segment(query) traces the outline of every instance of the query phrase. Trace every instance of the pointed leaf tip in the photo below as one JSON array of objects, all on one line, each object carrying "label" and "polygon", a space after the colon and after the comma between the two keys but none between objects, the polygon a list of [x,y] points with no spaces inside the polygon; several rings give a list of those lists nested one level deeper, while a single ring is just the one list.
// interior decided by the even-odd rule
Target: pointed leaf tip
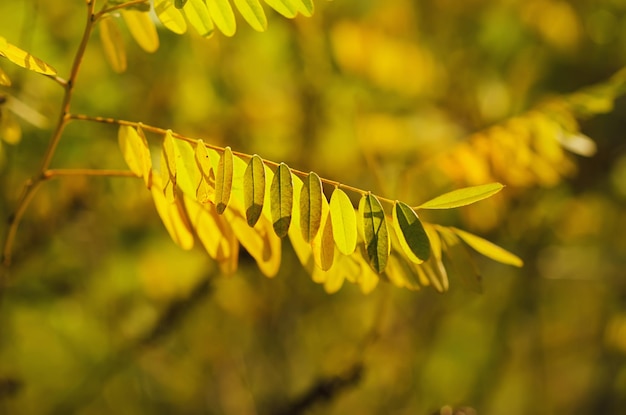
[{"label": "pointed leaf tip", "polygon": [[522,259],[512,253],[489,241],[465,231],[455,228],[451,228],[462,240],[479,253],[493,260],[501,263],[518,267],[522,267],[523,263]]},{"label": "pointed leaf tip", "polygon": [[504,188],[504,185],[497,183],[488,184],[458,189],[439,196],[424,203],[417,207],[419,209],[449,209],[468,205],[487,198],[497,193]]}]

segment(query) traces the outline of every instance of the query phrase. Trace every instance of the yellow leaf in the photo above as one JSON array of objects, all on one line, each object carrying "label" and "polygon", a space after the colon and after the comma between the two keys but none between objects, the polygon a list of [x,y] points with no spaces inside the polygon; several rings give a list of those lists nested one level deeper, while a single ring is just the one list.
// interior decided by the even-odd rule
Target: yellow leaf
[{"label": "yellow leaf", "polygon": [[415,272],[403,259],[397,252],[393,251],[390,255],[385,272],[385,274],[391,283],[399,287],[411,290],[420,290],[421,288]]},{"label": "yellow leaf", "polygon": [[292,218],[293,198],[293,184],[291,172],[289,168],[285,163],[281,163],[278,167],[271,184],[270,191],[270,199],[271,215],[275,232],[280,237],[287,236]]},{"label": "yellow leaf", "polygon": [[438,260],[433,257],[427,261],[415,266],[416,271],[418,272],[418,276],[423,285],[432,285],[435,290],[440,293],[443,293],[447,291],[449,287],[447,273],[442,261]]},{"label": "yellow leaf", "polygon": [[243,179],[244,201],[245,213],[248,225],[253,226],[255,225],[262,213],[263,209],[266,191],[265,170],[265,166],[261,157],[255,154],[250,160],[246,168]]},{"label": "yellow leaf", "polygon": [[123,39],[121,33],[117,24],[112,17],[105,15],[100,21],[100,38],[107,60],[115,72],[120,73],[124,72],[127,66],[126,53]]},{"label": "yellow leaf", "polygon": [[56,70],[50,65],[40,59],[35,57],[29,53],[7,42],[4,37],[0,37],[0,55],[17,65],[32,71],[46,75],[56,75]]},{"label": "yellow leaf", "polygon": [[216,177],[215,204],[218,213],[222,214],[226,208],[229,202],[232,188],[233,178],[233,155],[230,147],[226,147],[220,159],[217,170]]},{"label": "yellow leaf", "polygon": [[[323,272],[318,268],[313,265],[311,244],[306,242],[302,237],[302,233],[298,226],[291,226],[288,232],[290,241],[296,255],[301,263],[307,271],[312,272],[318,271]],[[302,181],[298,176],[292,175],[293,185],[294,204],[299,205],[299,199],[303,185]],[[299,209],[293,209],[292,221],[296,224],[300,224],[300,214]],[[266,165],[266,180],[273,181],[273,173]],[[268,204],[266,204],[264,209],[268,209]]]},{"label": "yellow leaf", "polygon": [[215,24],[223,34],[230,37],[234,35],[236,31],[236,23],[234,14],[231,6],[227,0],[205,0],[211,17]]},{"label": "yellow leaf", "polygon": [[241,14],[251,27],[255,30],[261,32],[265,31],[267,28],[267,19],[265,15],[264,11],[261,5],[258,0],[234,0],[236,6]]},{"label": "yellow leaf", "polygon": [[312,0],[290,0],[295,6],[300,13],[305,16],[308,17],[312,16],[312,15],[314,11],[314,5]]},{"label": "yellow leaf", "polygon": [[355,251],[357,242],[357,220],[355,210],[348,196],[341,189],[336,188],[331,195],[330,204],[330,214],[333,226],[333,236],[338,249],[343,255],[350,255]]},{"label": "yellow leaf", "polygon": [[178,200],[171,202],[165,198],[161,178],[157,175],[153,175],[153,182],[151,190],[156,209],[163,223],[174,242],[183,249],[188,250],[192,248],[194,243],[194,238],[188,221]]},{"label": "yellow leaf", "polygon": [[300,196],[300,201],[299,205],[300,211],[300,225],[303,239],[308,242],[314,238],[320,228],[322,217],[322,200],[324,197],[321,180],[316,173],[311,172],[304,181]]},{"label": "yellow leaf", "polygon": [[204,0],[188,0],[182,9],[185,16],[198,33],[200,35],[207,38],[213,35],[214,29],[214,25]]},{"label": "yellow leaf", "polygon": [[430,243],[432,253],[437,260],[441,260],[442,256],[442,249],[441,240],[434,226],[425,222],[424,227]]},{"label": "yellow leaf", "polygon": [[456,278],[467,288],[476,292],[482,292],[482,278],[476,265],[470,255],[465,245],[461,244],[459,238],[450,228],[438,227],[444,243],[446,256],[449,261],[449,271],[452,277]]},{"label": "yellow leaf", "polygon": [[441,195],[418,206],[419,209],[447,209],[465,206],[487,198],[499,192],[504,186],[499,183],[491,183],[489,184],[469,187],[455,190],[451,192]]},{"label": "yellow leaf", "polygon": [[428,259],[430,255],[430,245],[428,237],[417,214],[409,206],[402,202],[396,201],[393,208],[393,225],[401,247],[403,251],[409,260],[418,264]]},{"label": "yellow leaf", "polygon": [[130,170],[134,172],[139,177],[143,177],[146,187],[150,188],[151,184],[152,168],[152,162],[147,140],[142,130],[137,130],[130,126],[120,126],[118,133],[118,142],[124,158]]},{"label": "yellow leaf", "polygon": [[[329,205],[325,198],[321,198],[320,226],[319,231],[312,240],[311,244],[314,262],[321,269],[325,271],[329,270],[333,266],[334,258],[334,253],[335,247],[333,237],[333,230],[332,221],[329,212]],[[301,210],[300,215],[304,214]],[[302,192],[301,195],[306,192]]]},{"label": "yellow leaf", "polygon": [[173,202],[176,198],[177,181],[176,146],[170,129],[168,130],[164,138],[161,155],[161,164],[160,168],[161,172],[161,179],[163,194],[168,201]]},{"label": "yellow leaf", "polygon": [[159,40],[155,25],[151,19],[149,13],[130,9],[126,10],[122,9],[121,13],[132,36],[140,47],[145,51],[151,53],[155,52],[159,46]]},{"label": "yellow leaf", "polygon": [[365,245],[367,260],[374,271],[381,273],[385,268],[390,250],[390,243],[386,220],[383,208],[377,197],[370,193],[366,193],[361,199],[359,205],[360,223],[360,227]]},{"label": "yellow leaf", "polygon": [[268,277],[272,277],[276,275],[280,267],[281,255],[281,240],[273,231],[271,221],[263,214],[253,228],[249,226],[243,212],[243,207],[235,197],[224,214],[227,220],[241,244],[255,260],[261,272]]},{"label": "yellow leaf", "polygon": [[199,139],[196,145],[195,155],[195,159],[197,167],[195,170],[197,176],[195,177],[194,182],[197,186],[196,191],[196,199],[202,204],[214,199],[215,195],[215,178],[213,174],[213,170],[209,153],[203,141]]},{"label": "yellow leaf", "polygon": [[188,195],[195,196],[197,192],[197,188],[196,179],[198,175],[198,167],[196,161],[194,149],[189,142],[175,138],[173,141],[175,148],[176,176],[176,187]]},{"label": "yellow leaf", "polygon": [[481,254],[498,262],[519,267],[523,266],[523,262],[519,257],[491,242],[468,232],[455,228],[451,228],[459,237],[471,247]]},{"label": "yellow leaf", "polygon": [[222,216],[218,215],[213,204],[209,203],[202,205],[185,195],[185,205],[191,224],[197,235],[210,257],[216,260],[220,266],[222,272],[229,273],[233,273],[237,267],[239,244],[231,227]]},{"label": "yellow leaf", "polygon": [[369,259],[366,260],[358,249],[351,257],[357,264],[360,270],[355,274],[346,278],[350,279],[354,279],[355,283],[359,285],[363,293],[366,294],[372,291],[377,285],[379,281],[379,276],[372,268]]},{"label": "yellow leaf", "polygon": [[5,86],[11,86],[11,82],[9,78],[5,72],[0,67],[0,85]]},{"label": "yellow leaf", "polygon": [[265,0],[266,5],[267,4],[276,11],[285,17],[292,18],[296,16],[298,10],[292,1],[288,0]]},{"label": "yellow leaf", "polygon": [[180,11],[175,6],[172,0],[154,0],[154,9],[157,16],[163,25],[169,30],[177,34],[182,34],[186,32],[187,26],[185,19]]}]

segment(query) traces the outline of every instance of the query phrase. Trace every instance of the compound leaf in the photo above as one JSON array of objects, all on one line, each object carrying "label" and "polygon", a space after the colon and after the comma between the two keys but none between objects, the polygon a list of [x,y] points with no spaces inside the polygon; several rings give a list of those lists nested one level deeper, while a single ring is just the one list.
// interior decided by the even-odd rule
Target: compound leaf
[{"label": "compound leaf", "polygon": [[393,208],[393,225],[401,247],[403,251],[409,260],[418,264],[429,259],[430,253],[430,242],[422,224],[414,210],[403,202],[396,201]]},{"label": "compound leaf", "polygon": [[266,183],[265,176],[265,166],[261,157],[255,154],[250,160],[246,168],[243,179],[244,202],[245,214],[248,225],[252,227],[256,224],[262,213],[264,204]]},{"label": "compound leaf", "polygon": [[217,170],[216,177],[215,203],[217,212],[222,215],[229,202],[231,193],[233,178],[233,155],[230,147],[226,147],[220,159]]},{"label": "compound leaf", "polygon": [[300,226],[303,238],[306,242],[310,242],[316,235],[320,227],[322,219],[322,199],[324,198],[321,181],[318,175],[311,171],[304,181],[300,196],[299,206],[300,210]]},{"label": "compound leaf", "polygon": [[333,235],[335,243],[339,251],[345,255],[350,255],[355,251],[357,243],[357,220],[356,213],[351,201],[344,191],[336,187],[331,196],[330,203],[330,214],[332,222]]},{"label": "compound leaf", "polygon": [[275,232],[280,237],[284,237],[288,233],[292,217],[293,199],[293,184],[291,172],[289,168],[285,163],[281,163],[278,167],[273,178],[270,189],[270,199],[271,215]]},{"label": "compound leaf", "polygon": [[213,21],[223,34],[230,37],[234,35],[236,31],[236,20],[231,6],[227,0],[206,0],[207,7]]},{"label": "compound leaf", "polygon": [[488,184],[458,189],[453,191],[439,196],[424,203],[417,207],[420,209],[447,209],[465,206],[487,198],[499,192],[504,186],[499,183],[492,183]]},{"label": "compound leaf", "polygon": [[365,252],[369,264],[374,271],[380,273],[384,271],[390,251],[390,240],[384,211],[377,197],[370,193],[366,193],[361,199],[359,204],[360,224],[365,245]]}]

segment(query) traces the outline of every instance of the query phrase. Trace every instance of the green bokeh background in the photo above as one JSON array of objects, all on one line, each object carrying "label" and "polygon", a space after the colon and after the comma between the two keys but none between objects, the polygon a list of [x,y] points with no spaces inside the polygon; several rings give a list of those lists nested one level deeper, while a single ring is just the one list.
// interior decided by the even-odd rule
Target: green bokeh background
[{"label": "green bokeh background", "polygon": [[[351,284],[330,296],[306,274],[286,242],[280,274],[273,279],[264,278],[243,250],[237,274],[225,278],[200,247],[183,252],[168,238],[141,179],[68,177],[45,183],[30,206],[18,233],[14,264],[0,301],[0,414],[273,414],[293,404],[323,380],[349,378],[344,386],[330,387],[329,400],[318,394],[306,414],[430,414],[445,406],[474,408],[478,414],[572,414],[617,413],[626,405],[626,144],[626,99],[619,98],[610,112],[581,121],[582,132],[596,140],[598,151],[592,158],[573,156],[578,172],[551,186],[506,187],[506,208],[490,221],[472,209],[426,215],[428,220],[477,232],[523,257],[525,268],[515,269],[476,257],[484,280],[484,292],[476,295],[452,279],[450,291],[443,296],[428,288],[415,293],[382,283],[368,296]],[[461,143],[470,134],[529,109],[541,99],[603,81],[626,65],[626,2],[622,0],[394,1],[318,0],[313,18],[284,19],[266,8],[270,24],[265,34],[252,31],[239,16],[236,36],[201,39],[192,32],[179,37],[159,27],[160,49],[152,55],[141,51],[122,24],[130,69],[116,75],[105,61],[96,28],[81,66],[72,107],[75,112],[144,122],[289,165],[414,204],[458,186],[433,158]],[[62,77],[67,76],[85,22],[83,1],[29,1],[0,3],[0,35],[53,65]],[[0,214],[8,218],[25,180],[39,167],[63,93],[54,82],[1,61],[14,86],[0,90],[49,118],[51,126],[40,130],[11,111],[2,112],[19,121],[23,135],[20,144],[0,146]],[[53,161],[53,168],[125,168],[114,127],[74,121],[67,129]],[[361,377],[348,376],[354,367],[362,367]],[[149,137],[152,148],[159,149],[159,137]]]}]

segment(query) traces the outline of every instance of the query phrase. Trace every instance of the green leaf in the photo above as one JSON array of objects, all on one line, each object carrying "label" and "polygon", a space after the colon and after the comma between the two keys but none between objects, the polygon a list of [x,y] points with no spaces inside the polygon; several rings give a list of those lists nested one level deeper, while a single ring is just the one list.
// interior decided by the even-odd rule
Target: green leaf
[{"label": "green leaf", "polygon": [[7,42],[5,38],[0,36],[0,55],[17,65],[29,70],[46,75],[56,75],[56,70],[50,65],[40,59],[35,57],[31,54]]},{"label": "green leaf", "polygon": [[314,264],[324,271],[330,270],[334,262],[335,245],[333,239],[333,226],[329,211],[329,205],[324,197],[321,201],[321,222],[319,230],[313,238],[310,244],[312,249]]},{"label": "green leaf", "polygon": [[293,204],[293,185],[291,173],[289,168],[285,163],[281,163],[278,167],[271,184],[270,191],[270,203],[273,226],[276,234],[280,237],[287,235],[291,221]]},{"label": "green leaf", "polygon": [[227,0],[206,0],[207,7],[212,19],[221,32],[226,36],[233,36],[236,31],[236,20],[231,6]]},{"label": "green leaf", "polygon": [[123,39],[121,33],[117,24],[113,18],[107,15],[102,18],[99,25],[100,31],[100,38],[106,58],[114,72],[121,73],[125,71],[127,66],[126,52]]},{"label": "green leaf", "polygon": [[151,53],[156,51],[159,46],[159,40],[155,26],[148,12],[143,12],[135,10],[121,10],[121,14],[132,36],[141,48],[145,51]]},{"label": "green leaf", "polygon": [[157,16],[163,25],[169,30],[177,34],[181,34],[185,33],[187,29],[187,25],[184,17],[180,10],[177,9],[171,0],[154,0],[154,9]]},{"label": "green leaf", "polygon": [[330,214],[332,222],[333,234],[334,240],[337,247],[340,252],[345,255],[350,255],[355,251],[357,243],[357,220],[355,210],[348,196],[340,188],[335,188],[331,196],[330,203]]},{"label": "green leaf", "polygon": [[523,262],[519,257],[487,240],[462,230],[455,228],[451,228],[464,242],[481,254],[494,260],[501,263],[519,267],[523,267]]},{"label": "green leaf", "polygon": [[218,214],[222,214],[226,208],[229,202],[231,193],[233,177],[233,155],[230,147],[226,147],[219,162],[216,175],[216,184],[215,203]]},{"label": "green leaf", "polygon": [[417,215],[412,208],[402,202],[396,201],[393,210],[393,225],[403,251],[409,260],[418,264],[429,259],[430,253],[430,244],[429,239]]},{"label": "green leaf", "polygon": [[465,206],[487,198],[499,192],[504,186],[499,183],[491,183],[489,184],[476,186],[459,189],[439,196],[424,203],[417,207],[419,209],[447,209]]},{"label": "green leaf", "polygon": [[285,17],[292,18],[296,16],[298,10],[293,1],[287,0],[265,0],[266,5],[267,4],[276,11]]},{"label": "green leaf", "polygon": [[264,204],[266,180],[265,179],[265,167],[263,161],[256,153],[250,160],[246,168],[243,179],[244,199],[244,204],[246,219],[249,226],[253,227],[257,222],[262,213]]},{"label": "green leaf", "polygon": [[390,240],[384,211],[377,197],[370,193],[366,193],[361,199],[359,205],[359,211],[361,219],[361,226],[363,239],[365,243],[365,251],[367,258],[369,264],[374,271],[381,273],[384,271],[390,251]]},{"label": "green leaf", "polygon": [[257,31],[262,32],[267,29],[267,19],[265,15],[264,11],[261,5],[258,0],[233,0],[240,13],[252,28]]},{"label": "green leaf", "polygon": [[300,210],[300,225],[303,238],[306,242],[310,242],[316,235],[320,227],[322,216],[322,198],[324,197],[320,177],[315,173],[311,171],[304,181],[301,193],[299,206]]},{"label": "green leaf", "polygon": [[182,9],[185,16],[189,22],[195,29],[199,35],[207,38],[213,35],[214,29],[214,24],[206,5],[203,0],[189,0]]}]

